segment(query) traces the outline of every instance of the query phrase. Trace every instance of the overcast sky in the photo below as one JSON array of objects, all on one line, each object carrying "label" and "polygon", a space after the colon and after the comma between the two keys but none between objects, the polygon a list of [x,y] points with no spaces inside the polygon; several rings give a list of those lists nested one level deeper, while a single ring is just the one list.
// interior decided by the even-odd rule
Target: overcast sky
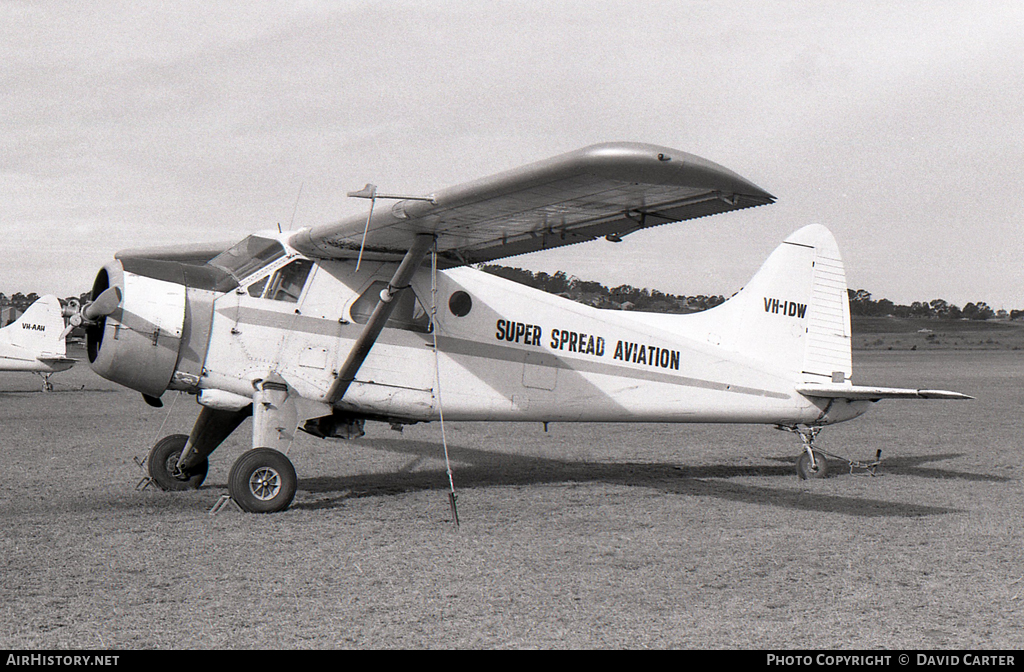
[{"label": "overcast sky", "polygon": [[0,291],[76,294],[89,288],[97,270],[117,249],[195,241],[231,241],[257,230],[317,225],[365,211],[367,204],[344,196],[371,181],[390,193],[427,193],[597,142],[620,140],[652,143],[694,153],[732,169],[778,197],[777,204],[635,233],[618,245],[602,241],[502,261],[510,265],[683,294],[731,294],[744,284],[779,242],[802,225],[821,222],[837,236],[851,286],[900,303],[943,298],[959,305],[981,300],[996,308],[1024,308],[1024,3],[1017,0],[807,2],[803,0],[565,2],[433,1],[269,2],[43,2],[0,0]]}]

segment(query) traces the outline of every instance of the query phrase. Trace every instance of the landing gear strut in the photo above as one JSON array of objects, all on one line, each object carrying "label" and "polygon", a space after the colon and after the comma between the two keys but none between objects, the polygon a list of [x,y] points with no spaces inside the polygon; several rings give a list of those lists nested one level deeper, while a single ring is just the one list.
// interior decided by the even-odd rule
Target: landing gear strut
[{"label": "landing gear strut", "polygon": [[43,379],[42,390],[45,392],[50,392],[54,390],[54,385],[50,381],[50,377],[53,373],[44,373],[40,372],[39,374]]},{"label": "landing gear strut", "polygon": [[781,426],[777,428],[799,434],[803,443],[804,451],[797,460],[797,475],[802,480],[826,478],[828,472],[828,465],[825,454],[814,447],[814,439],[820,431],[821,427],[793,426]]}]

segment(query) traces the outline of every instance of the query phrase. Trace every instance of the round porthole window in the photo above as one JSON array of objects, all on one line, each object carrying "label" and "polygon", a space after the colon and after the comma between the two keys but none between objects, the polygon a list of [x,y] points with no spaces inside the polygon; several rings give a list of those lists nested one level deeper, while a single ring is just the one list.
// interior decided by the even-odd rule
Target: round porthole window
[{"label": "round porthole window", "polygon": [[472,307],[472,300],[469,294],[461,290],[453,293],[450,298],[449,303],[449,308],[454,315],[460,317],[466,316],[470,311]]}]

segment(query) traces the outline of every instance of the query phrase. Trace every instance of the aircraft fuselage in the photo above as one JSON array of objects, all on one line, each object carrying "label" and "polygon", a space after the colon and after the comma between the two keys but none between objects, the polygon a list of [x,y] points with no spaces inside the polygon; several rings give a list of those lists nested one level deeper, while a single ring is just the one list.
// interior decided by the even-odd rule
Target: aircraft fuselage
[{"label": "aircraft fuselage", "polygon": [[[399,422],[435,421],[442,409],[446,419],[560,422],[735,422],[785,424],[826,424],[851,418],[865,411],[871,402],[833,404],[796,393],[792,374],[715,345],[694,315],[658,315],[593,308],[467,267],[432,272],[426,264],[416,274],[346,393],[333,408],[361,417]],[[154,397],[171,388],[199,394],[200,404],[236,409],[251,401],[258,381],[279,378],[305,401],[304,417],[331,414],[326,395],[397,264],[365,261],[357,273],[353,261],[311,261],[291,252],[263,267],[226,292],[156,279],[108,265],[125,289],[125,306],[106,320],[100,341],[132,349],[133,356],[106,357],[90,343],[90,358],[98,372]],[[779,319],[800,319],[782,312]],[[144,272],[144,262],[130,266]]]}]

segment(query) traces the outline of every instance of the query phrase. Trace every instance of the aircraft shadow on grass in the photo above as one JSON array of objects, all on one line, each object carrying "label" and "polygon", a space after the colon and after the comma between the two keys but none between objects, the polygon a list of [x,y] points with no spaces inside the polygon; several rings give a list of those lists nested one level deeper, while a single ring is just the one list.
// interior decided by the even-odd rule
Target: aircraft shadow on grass
[{"label": "aircraft shadow on grass", "polygon": [[[944,480],[953,479],[981,482],[1007,482],[1014,480],[1009,477],[961,471],[936,467],[923,467],[924,464],[963,457],[963,453],[946,453],[936,455],[899,457],[895,458],[883,458],[879,468],[882,475],[886,473]],[[846,468],[841,461],[833,461],[837,465],[833,471],[838,474],[846,473]],[[781,458],[770,458],[781,462],[792,463],[793,459]]]},{"label": "aircraft shadow on grass", "polygon": [[[826,494],[753,485],[721,480],[745,476],[793,478],[792,460],[783,466],[741,466],[713,465],[689,467],[663,463],[616,463],[580,462],[538,457],[502,454],[459,446],[449,446],[456,490],[498,486],[522,486],[568,482],[596,482],[658,489],[667,494],[714,497],[743,503],[766,504],[799,510],[829,512],[868,517],[914,517],[955,513],[960,509]],[[295,502],[291,508],[302,509],[334,508],[353,498],[448,489],[447,477],[441,469],[416,470],[421,463],[443,457],[441,445],[431,442],[378,439],[371,444],[378,449],[409,454],[413,458],[397,472],[334,477],[321,476],[299,480],[299,490],[324,496],[314,502]],[[961,477],[958,473],[916,467],[920,462],[950,458],[955,454],[925,458],[901,458],[890,462],[899,465],[899,471],[939,478]],[[984,480],[1008,480],[964,474]]]}]

